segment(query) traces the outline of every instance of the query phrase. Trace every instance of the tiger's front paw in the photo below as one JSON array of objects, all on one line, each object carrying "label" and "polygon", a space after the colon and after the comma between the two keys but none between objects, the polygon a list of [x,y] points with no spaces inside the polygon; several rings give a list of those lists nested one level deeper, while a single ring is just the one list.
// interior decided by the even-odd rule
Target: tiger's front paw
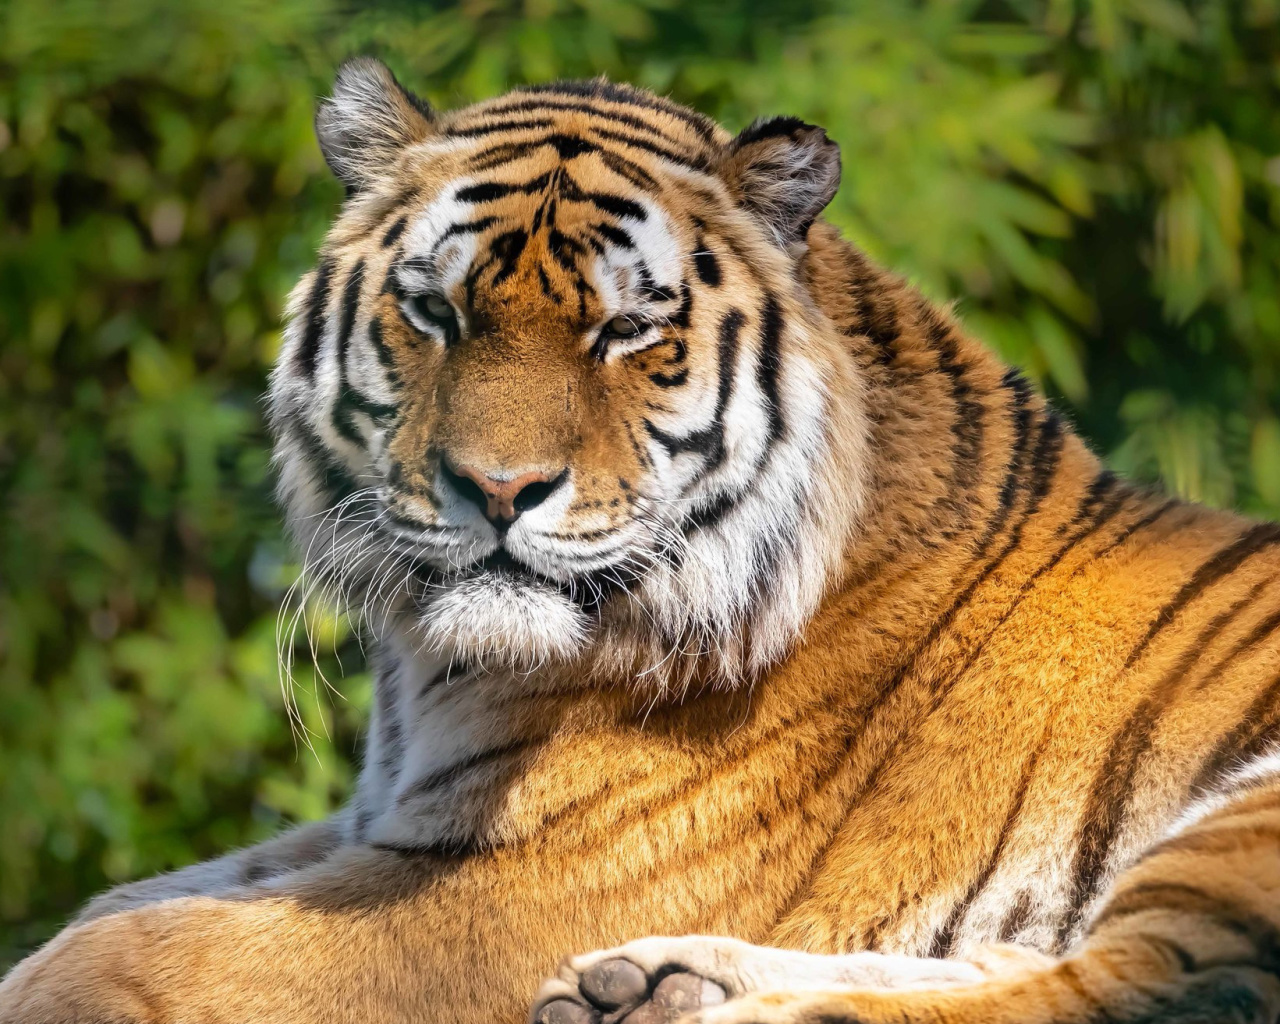
[{"label": "tiger's front paw", "polygon": [[734,939],[700,936],[655,937],[565,960],[556,977],[545,982],[531,1010],[533,1024],[663,1024],[696,1012],[736,1003],[755,992],[812,992],[847,987],[880,990],[936,988],[981,981],[982,970],[966,963],[870,953],[828,956],[757,946]]}]

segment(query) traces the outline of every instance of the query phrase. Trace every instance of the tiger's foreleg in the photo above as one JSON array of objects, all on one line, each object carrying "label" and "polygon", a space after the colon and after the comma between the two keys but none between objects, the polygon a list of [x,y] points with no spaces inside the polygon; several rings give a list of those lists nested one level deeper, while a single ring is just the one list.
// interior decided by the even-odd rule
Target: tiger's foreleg
[{"label": "tiger's foreleg", "polygon": [[[447,884],[457,871],[432,859],[345,845],[311,867],[219,894],[166,899],[72,925],[0,981],[0,1024],[66,1024],[77,1021],[123,1024],[317,1024],[384,1021],[455,1021],[481,1024],[518,1018],[545,963],[531,934],[515,934],[515,926],[475,920],[475,892]],[[483,969],[488,949],[506,970]]]},{"label": "tiger's foreleg", "polygon": [[1178,830],[1120,876],[1079,948],[1061,960],[1007,946],[982,949],[969,964],[860,954],[821,958],[710,939],[652,939],[570,961],[543,990],[533,1014],[538,1024],[591,1024],[616,1017],[646,1024],[678,1019],[684,1024],[879,1024],[910,1022],[958,1024],[1132,1024],[1143,1022],[1274,1021],[1280,1013],[1280,778],[1273,776],[1191,812]]},{"label": "tiger's foreleg", "polygon": [[114,887],[91,900],[74,919],[73,924],[81,924],[106,915],[169,899],[187,896],[214,895],[288,871],[299,869],[320,860],[341,845],[347,827],[340,813],[323,821],[301,825],[271,839],[213,860],[195,864],[186,868]]}]

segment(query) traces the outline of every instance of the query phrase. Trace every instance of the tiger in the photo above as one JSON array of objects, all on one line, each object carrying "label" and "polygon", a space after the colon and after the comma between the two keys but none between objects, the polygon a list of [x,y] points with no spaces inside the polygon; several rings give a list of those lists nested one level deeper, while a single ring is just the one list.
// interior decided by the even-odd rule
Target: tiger
[{"label": "tiger", "polygon": [[363,622],[376,690],[355,796],[337,814],[223,858],[108,891],[0,983],[0,1022],[461,1022],[465,1024],[812,1024],[1274,1021],[1280,1007],[1280,526],[1184,502],[1110,472],[1042,393],[903,278],[880,268],[822,217],[841,180],[840,150],[822,129],[788,116],[757,120],[737,135],[660,95],[601,79],[529,86],[447,113],[404,89],[384,65],[363,57],[343,66],[315,121],[321,150],[347,195],[314,267],[295,288],[269,394],[281,501],[311,578]]}]

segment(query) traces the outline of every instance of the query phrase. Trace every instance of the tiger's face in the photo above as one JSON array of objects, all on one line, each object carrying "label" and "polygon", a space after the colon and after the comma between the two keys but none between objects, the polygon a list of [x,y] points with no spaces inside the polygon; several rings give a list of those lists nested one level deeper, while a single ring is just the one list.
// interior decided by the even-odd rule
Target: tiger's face
[{"label": "tiger's face", "polygon": [[838,152],[821,131],[788,118],[759,123],[734,139],[707,119],[651,95],[600,81],[522,91],[444,116],[403,90],[380,64],[347,64],[317,122],[323,151],[349,194],[312,274],[292,297],[290,329],[271,389],[283,497],[313,573],[363,610],[392,616],[450,659],[527,667],[594,654],[620,665],[735,648],[726,676],[769,648],[770,629],[749,640],[745,627],[767,604],[811,605],[825,562],[831,558],[811,521],[830,433],[828,391],[841,368],[838,354],[823,351],[823,322],[797,280],[796,261],[808,229],[838,183]]}]

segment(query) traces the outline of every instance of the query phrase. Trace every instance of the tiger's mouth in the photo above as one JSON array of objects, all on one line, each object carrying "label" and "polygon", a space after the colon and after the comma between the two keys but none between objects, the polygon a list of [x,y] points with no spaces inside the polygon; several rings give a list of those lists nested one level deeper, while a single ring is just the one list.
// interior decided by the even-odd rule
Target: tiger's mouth
[{"label": "tiger's mouth", "polygon": [[558,595],[585,612],[598,613],[603,605],[613,596],[633,588],[643,577],[639,571],[618,566],[610,566],[562,578],[554,578],[541,572],[515,556],[504,546],[500,545],[489,554],[457,569],[445,571],[421,563],[418,570],[419,579],[427,586],[428,592],[466,583],[483,583],[493,589],[505,589],[514,593],[521,590],[540,590]]}]

